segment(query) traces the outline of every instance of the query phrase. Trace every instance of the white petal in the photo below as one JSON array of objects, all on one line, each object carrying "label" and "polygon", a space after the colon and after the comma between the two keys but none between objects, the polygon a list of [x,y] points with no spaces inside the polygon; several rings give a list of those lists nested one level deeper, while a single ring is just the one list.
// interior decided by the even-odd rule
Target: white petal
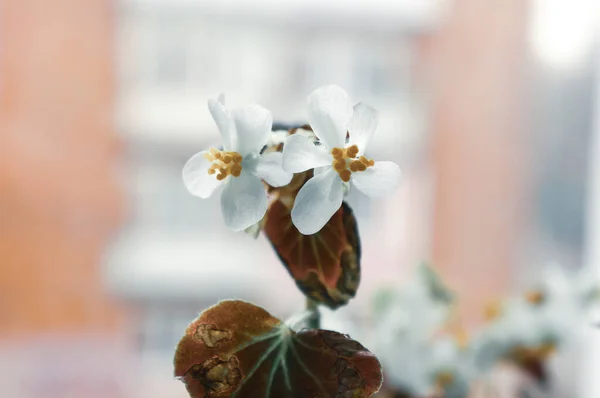
[{"label": "white petal", "polygon": [[272,152],[261,155],[252,155],[244,159],[243,165],[243,169],[253,174],[257,177],[264,180],[273,187],[278,187],[287,185],[291,180],[293,176],[293,173],[286,172],[282,167],[282,153],[278,152]]},{"label": "white petal", "polygon": [[330,170],[320,174],[310,179],[300,190],[297,195],[291,214],[292,220],[297,229],[303,234],[308,235],[318,232],[341,206],[343,197],[342,181],[334,170]]},{"label": "white petal", "polygon": [[243,170],[239,177],[229,177],[221,196],[221,207],[222,213],[226,226],[234,230],[239,231],[244,230],[262,219],[267,209],[267,195],[263,183],[256,177],[250,173]]},{"label": "white petal", "polygon": [[378,115],[375,109],[361,102],[360,102],[354,106],[354,111],[348,127],[349,135],[349,141],[348,145],[357,145],[359,149],[359,155],[363,155],[370,140],[377,127],[378,121]]},{"label": "white petal", "polygon": [[313,176],[320,174],[329,170],[331,170],[331,166],[329,165],[327,166],[314,168],[313,171]]},{"label": "white petal", "polygon": [[216,179],[215,175],[209,175],[208,170],[212,164],[203,156],[209,151],[202,151],[191,157],[184,166],[182,173],[184,183],[189,192],[193,195],[202,198],[209,198],[218,186],[219,187],[224,181],[220,181]]},{"label": "white petal", "polygon": [[298,173],[312,168],[330,165],[334,162],[332,157],[323,146],[316,146],[308,137],[301,135],[295,134],[287,139],[283,149],[283,168],[287,171],[293,173]]},{"label": "white petal", "polygon": [[337,147],[344,147],[348,124],[352,115],[353,110],[348,96],[346,92],[338,86],[331,85],[316,89],[308,98],[308,105],[309,110],[308,115],[309,122],[317,137],[330,149]]},{"label": "white petal", "polygon": [[244,156],[250,153],[257,153],[261,150],[268,140],[271,134],[272,120],[272,115],[270,111],[256,104],[251,104],[232,111],[232,117],[235,124],[237,135],[237,146],[235,150]]},{"label": "white petal", "polygon": [[235,138],[236,140],[235,126],[231,117],[224,104],[224,96],[220,93],[218,100],[212,99],[208,99],[208,108],[218,128],[222,138],[223,147],[225,151],[230,151],[235,149],[236,145]]},{"label": "white petal", "polygon": [[375,162],[374,166],[368,167],[365,171],[352,173],[351,180],[355,187],[365,194],[371,197],[379,197],[390,193],[394,191],[398,184],[401,173],[399,167],[396,163],[388,161],[383,161],[379,162]]}]

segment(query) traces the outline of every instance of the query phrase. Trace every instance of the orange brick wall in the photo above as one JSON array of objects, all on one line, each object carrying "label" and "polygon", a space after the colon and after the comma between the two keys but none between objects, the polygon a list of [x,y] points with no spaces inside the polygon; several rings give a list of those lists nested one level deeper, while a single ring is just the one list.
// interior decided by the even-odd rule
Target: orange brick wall
[{"label": "orange brick wall", "polygon": [[113,105],[115,93],[113,66],[113,6],[111,0],[2,0],[0,6],[0,337],[45,332],[109,331],[119,324],[122,313],[104,292],[100,270],[101,256],[121,217],[122,198],[117,176],[119,145],[113,126]]}]

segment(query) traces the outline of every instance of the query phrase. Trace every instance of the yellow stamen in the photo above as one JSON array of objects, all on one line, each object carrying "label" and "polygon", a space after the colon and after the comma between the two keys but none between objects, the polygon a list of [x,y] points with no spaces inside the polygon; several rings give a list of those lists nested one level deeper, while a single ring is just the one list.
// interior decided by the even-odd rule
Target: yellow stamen
[{"label": "yellow stamen", "polygon": [[341,159],[340,159],[333,161],[333,167],[336,171],[340,172],[346,169],[346,164],[345,160]]},{"label": "yellow stamen", "polygon": [[466,349],[468,346],[469,342],[469,338],[468,334],[464,328],[460,328],[459,330],[455,332],[455,340],[457,343],[458,347],[462,349]]},{"label": "yellow stamen", "polygon": [[368,159],[364,156],[360,156],[360,158],[356,159],[359,149],[357,145],[353,145],[347,148],[340,148],[336,147],[331,150],[331,154],[334,159],[332,163],[333,168],[344,182],[349,182],[352,172],[361,172],[374,165],[374,161]]},{"label": "yellow stamen", "polygon": [[353,172],[362,171],[366,170],[367,166],[362,162],[359,160],[355,160],[351,162],[350,166],[350,170]]},{"label": "yellow stamen", "polygon": [[230,174],[235,177],[239,177],[241,174],[242,169],[241,165],[237,164],[233,164],[230,168]]},{"label": "yellow stamen", "polygon": [[347,148],[346,149],[346,156],[349,158],[355,158],[357,155],[359,151],[358,147],[357,145],[353,145]]},{"label": "yellow stamen", "polygon": [[331,153],[335,160],[336,159],[343,159],[344,155],[344,150],[341,148],[337,148],[337,147],[332,149]]},{"label": "yellow stamen", "polygon": [[490,303],[485,307],[484,311],[484,315],[486,320],[491,321],[498,318],[501,314],[502,310],[501,305],[498,301],[495,301]]},{"label": "yellow stamen", "polygon": [[214,148],[210,148],[208,152],[203,156],[212,163],[207,171],[209,175],[214,175],[220,181],[224,180],[228,176],[238,177],[241,175],[242,165],[241,165],[243,158],[239,153],[235,152],[220,151]]},{"label": "yellow stamen", "polygon": [[537,305],[541,304],[544,300],[545,296],[543,292],[539,290],[533,290],[526,293],[525,296],[526,301],[527,301],[532,304]]},{"label": "yellow stamen", "polygon": [[345,182],[349,182],[350,180],[351,175],[351,171],[346,169],[339,172],[340,178]]},{"label": "yellow stamen", "polygon": [[368,159],[364,156],[360,156],[359,161],[365,165],[365,166],[369,167],[374,166],[374,160],[370,159]]}]

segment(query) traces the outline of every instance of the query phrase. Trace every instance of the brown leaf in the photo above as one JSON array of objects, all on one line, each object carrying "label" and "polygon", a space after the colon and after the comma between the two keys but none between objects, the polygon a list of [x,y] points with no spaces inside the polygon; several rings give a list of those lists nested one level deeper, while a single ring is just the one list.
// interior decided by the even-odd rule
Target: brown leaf
[{"label": "brown leaf", "polygon": [[278,256],[302,292],[308,297],[333,309],[346,304],[355,295],[360,279],[360,241],[356,221],[351,208],[344,202],[341,207],[318,233],[311,235],[302,235],[292,223],[291,212],[295,196],[304,183],[312,176],[312,171],[296,174],[290,185],[281,189],[274,190],[277,197],[270,206],[265,217],[264,230]]},{"label": "brown leaf", "polygon": [[207,309],[187,329],[177,348],[174,361],[176,378],[180,376],[192,398],[227,397],[236,398],[277,398],[281,397],[300,398],[349,398],[368,397],[378,391],[382,382],[381,366],[375,356],[359,343],[340,333],[315,329],[296,332],[261,308],[242,301],[227,300]]},{"label": "brown leaf", "polygon": [[541,386],[546,386],[548,382],[548,371],[546,368],[547,364],[539,360],[534,360],[532,359],[518,363],[520,369],[534,380]]},{"label": "brown leaf", "polygon": [[548,372],[546,368],[548,359],[556,351],[556,342],[549,341],[545,343],[537,346],[517,346],[509,352],[508,358],[516,364],[522,371],[533,379],[541,386],[545,386],[548,381]]}]

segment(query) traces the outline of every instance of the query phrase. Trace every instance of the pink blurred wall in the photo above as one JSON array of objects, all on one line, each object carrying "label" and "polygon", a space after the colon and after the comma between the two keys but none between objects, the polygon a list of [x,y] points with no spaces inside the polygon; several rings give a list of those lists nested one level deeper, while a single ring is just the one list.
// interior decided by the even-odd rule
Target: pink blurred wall
[{"label": "pink blurred wall", "polygon": [[432,155],[435,177],[432,240],[433,261],[452,288],[459,292],[461,299],[461,317],[469,326],[481,322],[485,304],[504,295],[509,287],[514,269],[518,261],[520,245],[527,222],[529,187],[528,140],[526,125],[527,92],[525,83],[526,53],[525,42],[527,13],[530,3],[522,0],[455,0],[443,25],[421,43],[419,70],[430,91],[432,110],[431,115]]},{"label": "pink blurred wall", "polygon": [[119,144],[113,127],[113,111],[115,91],[113,63],[113,6],[111,0],[3,0],[0,4],[0,130],[1,134],[0,179],[1,200],[0,205],[0,260],[0,337],[56,332],[113,331],[119,328],[123,314],[107,297],[102,286],[99,263],[108,238],[119,224],[122,211],[122,195],[116,179]]}]

